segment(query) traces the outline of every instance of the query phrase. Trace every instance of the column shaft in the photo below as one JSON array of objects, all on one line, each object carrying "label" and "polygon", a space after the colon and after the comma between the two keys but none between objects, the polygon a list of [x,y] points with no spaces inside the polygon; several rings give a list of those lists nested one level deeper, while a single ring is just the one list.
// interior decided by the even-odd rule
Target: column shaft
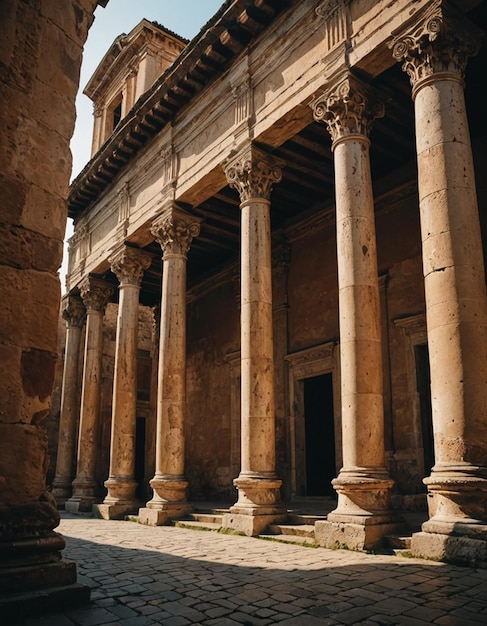
[{"label": "column shaft", "polygon": [[184,475],[185,459],[185,435],[184,431],[186,364],[186,271],[187,255],[193,237],[199,235],[199,220],[183,211],[172,202],[168,209],[154,222],[152,230],[163,250],[163,266],[160,331],[156,439],[156,464],[155,477],[149,482],[155,493],[145,508],[139,510],[139,519],[145,523],[153,525],[162,525],[170,519],[183,515],[191,509],[186,494],[188,484]]},{"label": "column shaft", "polygon": [[80,408],[79,403],[80,399],[79,388],[79,370],[81,335],[82,327],[85,317],[85,310],[80,298],[68,296],[66,300],[63,315],[67,322],[63,377],[56,467],[56,471],[52,486],[52,493],[55,497],[59,508],[63,508],[65,502],[71,495],[76,446],[77,430]]},{"label": "column shaft", "polygon": [[87,310],[85,348],[81,400],[76,477],[73,483],[73,495],[65,504],[65,509],[71,512],[90,511],[97,498],[95,474],[97,455],[102,369],[103,323],[104,312],[107,301],[113,290],[102,281],[88,277],[80,287],[81,294]]},{"label": "column shaft", "polygon": [[259,534],[267,525],[286,516],[280,500],[279,490],[282,483],[275,474],[275,427],[273,331],[270,196],[272,184],[281,180],[281,163],[254,146],[249,147],[226,163],[226,175],[230,185],[238,190],[241,202],[241,420],[241,471],[234,483],[238,490],[238,501],[223,519],[224,526],[242,531],[249,535]]},{"label": "column shaft", "polygon": [[134,477],[135,459],[135,442],[137,399],[137,362],[139,294],[143,270],[149,267],[151,260],[150,256],[134,248],[124,247],[110,258],[111,268],[120,280],[119,293],[113,390],[109,478],[105,482],[108,492],[102,505],[98,505],[97,509],[101,516],[107,519],[119,519],[130,513],[136,512],[137,506],[135,491],[137,484]]},{"label": "column shaft", "polygon": [[361,550],[379,546],[386,534],[398,529],[399,520],[390,510],[390,492],[393,482],[388,476],[385,467],[382,354],[379,289],[373,198],[368,137],[373,120],[383,115],[383,106],[368,87],[350,74],[313,103],[315,120],[326,123],[333,140],[335,176],[340,339],[343,466],[333,484],[338,493],[338,505],[325,522],[317,522],[315,535],[319,544],[329,547],[340,546]]},{"label": "column shaft", "polygon": [[463,77],[468,57],[477,52],[480,35],[474,26],[443,4],[438,4],[414,26],[414,33],[401,34],[392,44],[394,57],[401,61],[411,80],[415,112],[418,175],[428,340],[431,369],[431,384],[435,461],[430,477],[426,478],[430,519],[413,538],[412,549],[415,555],[443,559],[453,559],[467,563],[487,562],[487,443],[484,436],[487,419],[487,300],[481,235],[479,221],[473,163],[463,89]]}]

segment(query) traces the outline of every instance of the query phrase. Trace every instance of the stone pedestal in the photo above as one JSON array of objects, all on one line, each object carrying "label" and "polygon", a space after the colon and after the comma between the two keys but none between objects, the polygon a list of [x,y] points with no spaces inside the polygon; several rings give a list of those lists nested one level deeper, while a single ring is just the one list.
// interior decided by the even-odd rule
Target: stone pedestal
[{"label": "stone pedestal", "polygon": [[58,508],[64,508],[65,501],[72,495],[72,484],[74,467],[79,410],[79,366],[81,334],[86,315],[85,308],[80,297],[66,296],[63,302],[62,314],[67,323],[63,378],[57,454],[56,471],[51,491],[56,499]]},{"label": "stone pedestal", "polygon": [[187,482],[184,476],[185,452],[184,420],[185,408],[186,344],[186,270],[187,256],[192,239],[199,234],[199,220],[171,202],[158,219],[153,223],[152,231],[163,250],[163,265],[158,382],[156,448],[156,469],[154,478],[150,482],[154,495],[144,508],[139,510],[139,520],[147,524],[161,525],[190,511],[192,506],[187,502]]},{"label": "stone pedestal", "polygon": [[394,57],[401,61],[412,82],[415,113],[419,192],[428,339],[431,369],[432,410],[435,452],[435,464],[429,477],[424,481],[428,488],[429,520],[412,540],[412,552],[418,556],[485,565],[487,512],[487,442],[484,437],[487,420],[487,297],[471,145],[463,91],[463,76],[468,57],[478,50],[478,33],[459,16],[438,5],[407,33],[402,33],[393,43]]},{"label": "stone pedestal", "polygon": [[122,519],[126,514],[137,512],[138,504],[135,494],[137,484],[134,478],[135,460],[135,441],[137,398],[137,363],[139,294],[143,271],[149,267],[151,262],[151,256],[135,248],[124,247],[110,257],[111,269],[120,281],[115,360],[112,411],[109,479],[105,482],[108,492],[102,505],[95,505],[97,513],[105,519]]},{"label": "stone pedestal", "polygon": [[369,130],[374,119],[383,115],[383,107],[371,91],[349,74],[326,94],[312,104],[316,121],[326,123],[333,140],[332,149],[334,154],[336,201],[337,250],[340,327],[341,396],[343,440],[343,467],[333,484],[338,494],[338,507],[328,515],[327,521],[317,523],[317,542],[327,547],[344,547],[357,550],[368,550],[380,545],[384,535],[400,527],[400,521],[391,508],[390,493],[393,482],[388,476],[385,467],[382,357],[379,290],[373,200],[369,153]]},{"label": "stone pedestal", "polygon": [[86,334],[79,435],[78,444],[77,469],[76,477],[72,484],[73,490],[73,495],[65,504],[65,510],[75,513],[91,511],[93,504],[97,501],[95,476],[99,419],[102,366],[103,316],[107,302],[113,290],[107,283],[94,277],[88,276],[80,286],[80,293],[87,311]]},{"label": "stone pedestal", "polygon": [[248,535],[258,534],[269,524],[282,518],[286,512],[280,501],[280,481],[275,474],[275,430],[272,284],[270,209],[270,195],[273,184],[282,180],[281,163],[255,147],[251,146],[227,162],[225,170],[229,184],[239,192],[241,203],[241,345],[241,473],[234,483],[238,490],[238,501],[223,518],[223,526],[241,531]]}]

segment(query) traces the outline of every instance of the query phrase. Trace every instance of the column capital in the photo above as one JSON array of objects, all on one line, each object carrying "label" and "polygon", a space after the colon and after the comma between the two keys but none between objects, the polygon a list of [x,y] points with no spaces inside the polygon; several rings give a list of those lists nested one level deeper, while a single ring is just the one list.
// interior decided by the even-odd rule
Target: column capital
[{"label": "column capital", "polygon": [[273,184],[281,181],[282,177],[282,169],[285,164],[282,160],[273,157],[264,151],[254,145],[250,145],[239,153],[231,155],[224,164],[225,174],[230,187],[235,189],[239,192],[241,203],[253,199],[262,199],[269,200]]},{"label": "column capital", "polygon": [[463,81],[464,74],[468,58],[477,54],[480,47],[481,31],[446,4],[443,0],[436,0],[431,7],[406,28],[397,33],[389,45],[392,50],[393,57],[402,64],[402,69],[408,74],[413,90],[413,96],[418,87],[425,80],[439,74],[449,74],[451,78],[456,78]]},{"label": "column capital", "polygon": [[314,119],[325,124],[331,136],[333,142],[361,135],[368,138],[372,123],[377,118],[384,117],[384,106],[382,102],[370,87],[351,74],[347,74],[325,92],[310,103],[313,113]]},{"label": "column capital", "polygon": [[81,297],[67,294],[62,299],[62,317],[67,323],[67,327],[78,328],[82,328],[86,315],[86,310]]},{"label": "column capital", "polygon": [[172,256],[177,255],[186,258],[193,238],[199,235],[201,219],[188,213],[172,201],[159,217],[154,220],[151,229],[151,233],[153,234],[163,250],[163,259],[170,255]]},{"label": "column capital", "polygon": [[149,269],[152,259],[151,255],[139,249],[125,246],[116,251],[109,257],[109,261],[112,271],[117,277],[121,286],[129,285],[140,286],[144,270]]},{"label": "column capital", "polygon": [[105,281],[99,278],[91,276],[88,276],[79,284],[80,294],[87,311],[94,311],[104,313],[108,300],[113,293],[114,288]]}]

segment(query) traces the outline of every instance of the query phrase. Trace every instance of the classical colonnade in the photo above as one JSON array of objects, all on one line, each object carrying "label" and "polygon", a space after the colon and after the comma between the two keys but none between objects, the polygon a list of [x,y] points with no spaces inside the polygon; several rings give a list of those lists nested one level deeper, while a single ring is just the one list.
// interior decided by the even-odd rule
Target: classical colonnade
[{"label": "classical colonnade", "polygon": [[[420,24],[396,36],[390,48],[411,80],[415,114],[419,197],[436,464],[426,482],[428,487],[429,520],[412,541],[418,555],[435,556],[445,538],[487,538],[487,481],[485,431],[487,419],[484,396],[487,377],[487,298],[472,156],[463,89],[463,77],[468,57],[477,52],[476,34],[459,19],[451,20],[442,8],[438,9]],[[314,117],[331,134],[335,173],[343,435],[343,466],[334,482],[339,504],[325,522],[316,523],[316,536],[322,545],[346,545],[358,549],[372,547],[401,522],[390,509],[391,480],[385,468],[382,370],[378,279],[373,197],[369,153],[372,121],[385,113],[380,95],[348,72],[311,103]],[[235,481],[239,499],[224,517],[224,525],[254,535],[271,522],[286,514],[279,495],[281,482],[275,472],[275,438],[270,206],[272,187],[281,180],[283,164],[250,143],[245,150],[227,159],[224,166],[228,183],[239,193],[241,205],[241,471]],[[156,473],[150,483],[155,495],[138,514],[145,523],[161,524],[188,511],[184,459],[186,260],[191,241],[199,232],[199,220],[170,201],[151,228],[163,251],[163,266],[157,408]],[[112,289],[89,275],[80,286],[80,297],[69,297],[64,314],[67,321],[66,356],[57,469],[52,491],[66,500],[67,510],[87,510],[94,502],[94,463],[97,410],[99,404],[102,315]],[[142,274],[150,262],[145,252],[125,246],[110,259],[112,269],[121,283],[114,379],[110,474],[106,483],[108,494],[99,510],[107,518],[118,517],[136,506],[134,481],[137,320],[138,293]],[[69,493],[76,432],[77,366],[84,307],[86,311],[86,338],[76,478]]]}]

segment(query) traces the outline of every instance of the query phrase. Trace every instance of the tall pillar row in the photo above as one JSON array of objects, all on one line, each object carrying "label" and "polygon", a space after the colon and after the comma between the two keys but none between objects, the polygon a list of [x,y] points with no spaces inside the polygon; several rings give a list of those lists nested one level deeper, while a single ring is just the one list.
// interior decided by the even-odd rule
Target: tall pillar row
[{"label": "tall pillar row", "polygon": [[437,5],[407,32],[399,33],[391,44],[393,54],[410,78],[415,115],[419,194],[428,341],[431,369],[431,384],[435,463],[430,476],[425,479],[428,490],[429,520],[422,526],[422,532],[413,535],[412,552],[418,556],[467,562],[487,561],[487,442],[484,435],[487,421],[487,302],[484,267],[472,154],[464,96],[464,73],[468,58],[479,51],[479,34],[474,26],[442,4]]},{"label": "tall pillar row", "polygon": [[161,525],[174,518],[180,517],[192,509],[187,500],[187,481],[185,477],[185,436],[184,432],[186,364],[186,275],[187,257],[192,240],[200,231],[200,220],[186,212],[174,202],[170,203],[154,222],[151,231],[163,250],[162,296],[161,301],[157,404],[156,445],[156,471],[150,483],[153,490],[153,497],[139,512],[138,517],[141,522],[151,525]]},{"label": "tall pillar row", "polygon": [[373,120],[384,115],[383,104],[369,88],[349,74],[312,103],[315,120],[325,124],[331,136],[335,171],[337,250],[339,305],[343,466],[333,484],[338,494],[337,508],[329,514],[326,521],[316,523],[316,538],[320,544],[329,547],[345,546],[356,550],[371,549],[381,544],[384,535],[398,529],[400,520],[391,510],[390,493],[393,483],[385,468],[382,356],[379,291],[373,197],[369,152],[369,134]]},{"label": "tall pillar row", "polygon": [[272,281],[270,206],[270,196],[273,184],[282,180],[282,163],[252,145],[226,162],[225,171],[229,184],[238,191],[240,197],[241,221],[241,471],[234,483],[238,490],[238,500],[223,517],[223,526],[243,532],[248,536],[258,534],[271,523],[285,518],[286,512],[280,500],[281,481],[276,475],[273,331]]},{"label": "tall pillar row", "polygon": [[80,294],[87,312],[84,363],[82,386],[76,477],[72,483],[73,495],[65,502],[65,509],[70,512],[91,511],[97,498],[95,477],[97,453],[102,370],[103,326],[103,317],[108,300],[114,289],[104,281],[92,276],[87,276],[80,284]]},{"label": "tall pillar row", "polygon": [[86,310],[80,297],[71,295],[63,297],[62,308],[62,315],[66,322],[66,336],[61,401],[56,470],[51,491],[56,500],[58,508],[64,508],[65,501],[72,496],[72,488],[71,484],[74,476],[76,446],[79,417],[79,374],[80,352],[82,330],[86,317]]},{"label": "tall pillar row", "polygon": [[135,446],[137,399],[137,364],[139,293],[144,270],[150,266],[152,256],[138,249],[124,246],[109,258],[111,269],[119,281],[119,301],[117,323],[113,390],[109,476],[104,486],[109,490],[102,504],[95,505],[98,512],[103,519],[123,519],[125,515],[136,512],[138,505],[135,493],[137,485],[134,475],[135,465]]}]

